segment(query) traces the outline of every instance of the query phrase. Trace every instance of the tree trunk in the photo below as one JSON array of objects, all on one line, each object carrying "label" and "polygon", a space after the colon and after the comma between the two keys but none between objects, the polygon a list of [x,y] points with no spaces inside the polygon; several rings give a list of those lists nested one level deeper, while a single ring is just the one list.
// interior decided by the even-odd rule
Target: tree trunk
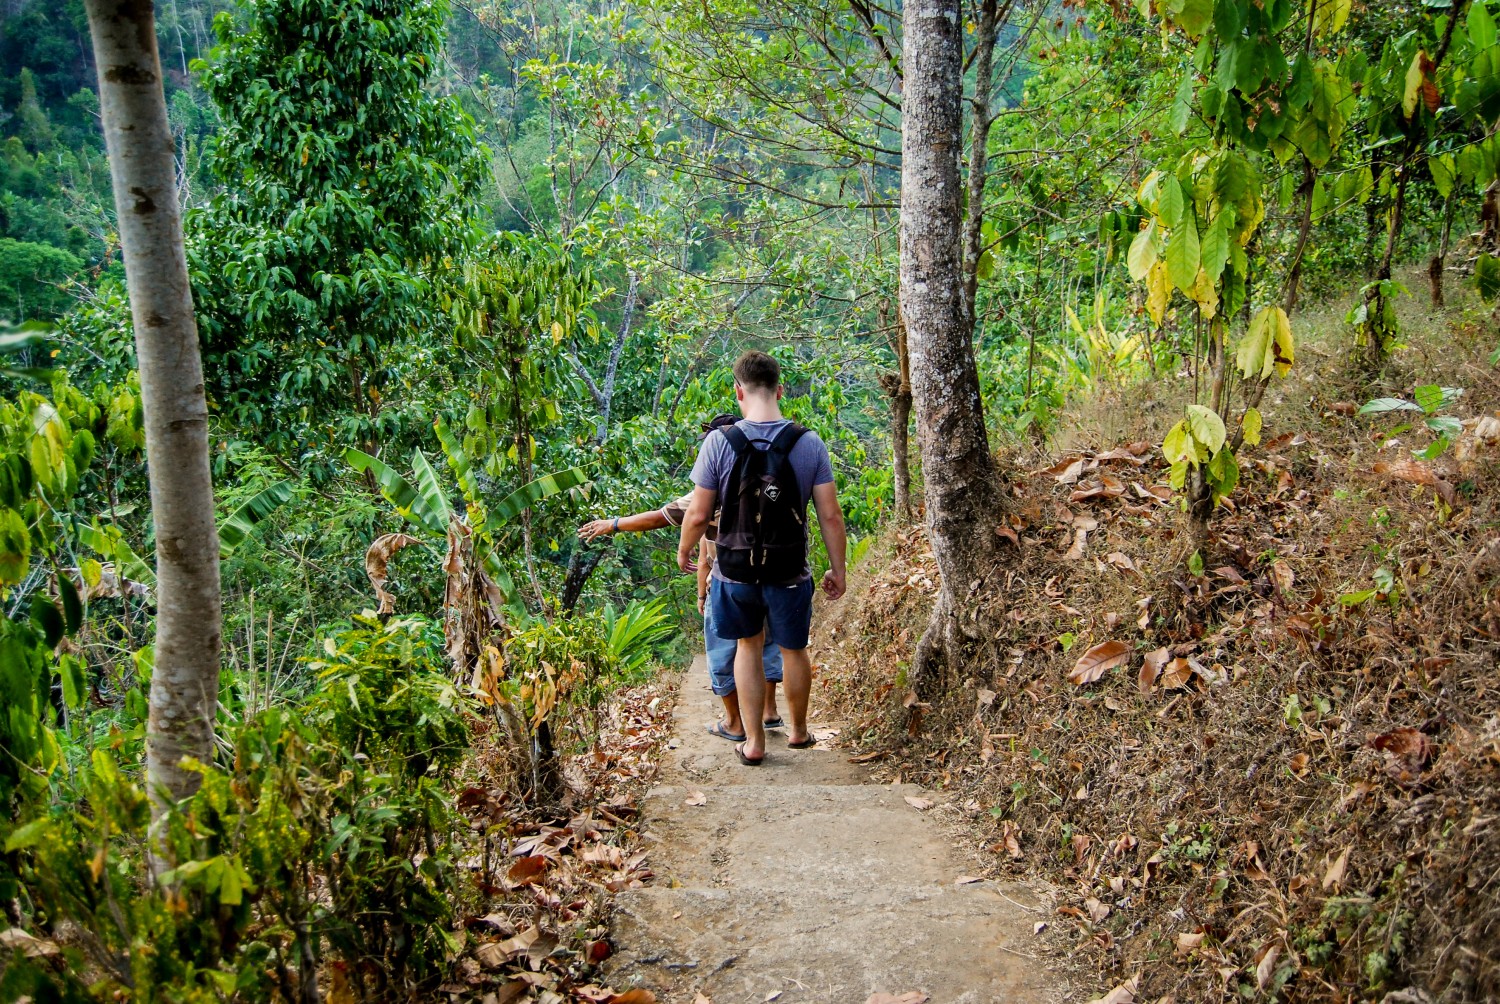
[{"label": "tree trunk", "polygon": [[[893,505],[897,520],[908,522],[911,517],[909,455],[909,432],[912,400],[909,358],[905,323],[898,305],[895,323],[896,338],[894,347],[898,366],[897,372],[881,374],[880,384],[891,399],[891,444],[894,497]],[[882,301],[878,311],[881,327],[888,330],[889,318],[889,301]]]},{"label": "tree trunk", "polygon": [[156,542],[158,610],[147,736],[147,780],[158,814],[167,801],[185,798],[197,788],[200,776],[180,766],[184,757],[211,760],[220,668],[221,594],[203,374],[185,257],[175,174],[174,145],[167,117],[151,0],[85,0],[99,80],[102,117],[130,299],[142,394],[151,501]]},{"label": "tree trunk", "polygon": [[924,474],[928,533],[943,581],[933,615],[914,658],[912,679],[919,694],[935,692],[942,667],[955,665],[974,597],[993,567],[996,537],[991,528],[999,507],[999,491],[987,439],[972,340],[972,324],[966,306],[962,235],[963,221],[960,170],[964,25],[958,0],[915,0],[904,7],[903,146],[900,222],[900,303],[907,331],[918,442]]},{"label": "tree trunk", "polygon": [[602,446],[607,439],[612,407],[612,401],[622,352],[629,335],[637,302],[640,279],[639,274],[632,270],[629,273],[628,287],[622,313],[621,324],[608,360],[601,394],[602,402],[600,421],[595,441]]},{"label": "tree trunk", "polygon": [[979,22],[976,28],[974,45],[975,91],[972,99],[971,132],[968,180],[967,217],[963,231],[964,288],[965,309],[972,332],[975,322],[979,261],[984,251],[982,246],[983,204],[987,176],[988,138],[994,120],[990,108],[990,93],[993,83],[993,54],[998,32],[997,0],[980,0]]}]

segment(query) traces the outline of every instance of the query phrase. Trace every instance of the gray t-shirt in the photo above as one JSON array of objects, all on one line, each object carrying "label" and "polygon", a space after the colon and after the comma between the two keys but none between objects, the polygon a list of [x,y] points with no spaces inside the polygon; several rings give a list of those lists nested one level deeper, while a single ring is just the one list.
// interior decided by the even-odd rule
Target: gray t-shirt
[{"label": "gray t-shirt", "polygon": [[[811,501],[813,487],[835,481],[827,447],[816,433],[809,429],[796,443],[787,459],[795,474],[802,497]],[[734,453],[725,436],[717,430],[704,439],[692,472],[694,485],[717,491],[720,506],[727,495],[730,477],[734,464]],[[782,419],[769,422],[738,421],[737,426],[750,440],[753,448],[765,449],[790,420]],[[721,575],[716,562],[712,575],[724,581],[732,581]],[[811,569],[805,567],[799,582],[811,578]]]}]

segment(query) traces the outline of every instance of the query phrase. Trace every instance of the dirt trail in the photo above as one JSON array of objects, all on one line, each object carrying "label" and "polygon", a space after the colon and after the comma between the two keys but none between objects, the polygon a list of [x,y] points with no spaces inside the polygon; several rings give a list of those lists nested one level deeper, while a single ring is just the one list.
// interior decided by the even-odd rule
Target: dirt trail
[{"label": "dirt trail", "polygon": [[[664,1004],[691,1004],[699,992],[716,1004],[761,1004],[774,998],[780,1004],[862,1004],[874,993],[926,992],[932,1004],[1040,1004],[1064,999],[1059,976],[1048,972],[1033,934],[1035,893],[1023,886],[957,880],[979,873],[948,831],[942,796],[911,785],[877,785],[865,770],[825,742],[808,751],[789,750],[783,733],[771,732],[765,765],[751,769],[738,764],[731,744],[706,732],[717,708],[701,655],[683,681],[670,757],[643,808],[655,880],[651,887],[619,895],[609,979],[617,988],[650,987]],[[812,732],[819,737],[839,723],[814,720]],[[934,807],[921,812],[906,797],[931,801]]]}]

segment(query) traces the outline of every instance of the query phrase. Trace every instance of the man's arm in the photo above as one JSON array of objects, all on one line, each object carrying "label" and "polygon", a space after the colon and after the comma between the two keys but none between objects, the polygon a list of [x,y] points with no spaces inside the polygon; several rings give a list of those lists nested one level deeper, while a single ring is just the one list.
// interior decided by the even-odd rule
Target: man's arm
[{"label": "man's arm", "polygon": [[578,536],[586,542],[590,542],[598,537],[616,532],[643,532],[663,528],[671,525],[664,513],[659,509],[617,518],[608,518],[591,521],[578,529]]},{"label": "man's arm", "polygon": [[717,491],[699,486],[696,486],[682,525],[678,549],[678,565],[683,572],[695,572],[698,566],[692,560],[693,550],[702,538],[716,505]]},{"label": "man's arm", "polygon": [[710,571],[713,564],[715,553],[715,543],[706,537],[700,543],[699,548],[697,576],[697,586],[698,606],[699,614],[703,613],[709,586]]},{"label": "man's arm", "polygon": [[823,581],[825,591],[831,599],[837,599],[844,594],[846,586],[846,569],[847,537],[843,515],[837,497],[836,484],[829,482],[813,487],[813,501],[823,539],[830,563],[830,568]]}]

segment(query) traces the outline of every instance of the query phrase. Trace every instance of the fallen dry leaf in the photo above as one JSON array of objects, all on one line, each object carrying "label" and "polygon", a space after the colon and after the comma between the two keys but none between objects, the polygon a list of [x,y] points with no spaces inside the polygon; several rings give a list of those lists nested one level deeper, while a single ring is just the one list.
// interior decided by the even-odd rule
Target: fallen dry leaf
[{"label": "fallen dry leaf", "polygon": [[12,927],[0,932],[0,945],[15,951],[19,951],[28,958],[51,957],[59,954],[60,950],[55,942],[45,939],[38,938],[21,929]]},{"label": "fallen dry leaf", "polygon": [[1170,650],[1163,647],[1146,654],[1139,675],[1139,689],[1144,693],[1150,693],[1163,668],[1170,658]]},{"label": "fallen dry leaf", "polygon": [[1132,978],[1114,988],[1102,998],[1091,1000],[1087,1004],[1134,1004],[1136,994],[1139,981],[1137,977]]},{"label": "fallen dry leaf", "polygon": [[1082,686],[1097,680],[1108,670],[1127,663],[1130,659],[1131,649],[1129,645],[1123,642],[1116,640],[1101,643],[1090,648],[1080,657],[1068,674],[1068,680],[1076,686]]},{"label": "fallen dry leaf", "polygon": [[1187,685],[1192,676],[1193,666],[1189,659],[1182,657],[1178,657],[1167,663],[1160,677],[1160,682],[1163,689],[1170,690],[1179,689]]},{"label": "fallen dry leaf", "polygon": [[707,801],[707,797],[705,793],[701,791],[694,791],[688,797],[684,799],[684,804],[690,806],[700,806],[705,805]]},{"label": "fallen dry leaf", "polygon": [[1371,741],[1372,747],[1387,754],[1386,770],[1391,777],[1401,783],[1410,783],[1415,780],[1433,754],[1433,745],[1425,734],[1414,728],[1401,727],[1375,737]]},{"label": "fallen dry leaf", "polygon": [[1305,752],[1299,752],[1292,757],[1290,761],[1290,767],[1294,774],[1301,776],[1306,773],[1310,760],[1309,755]]},{"label": "fallen dry leaf", "polygon": [[1290,591],[1295,580],[1295,573],[1284,560],[1278,559],[1272,563],[1270,571],[1272,578],[1279,591],[1285,593]]},{"label": "fallen dry leaf", "polygon": [[1325,873],[1322,882],[1322,889],[1327,890],[1332,889],[1337,890],[1342,884],[1346,871],[1351,848],[1345,848],[1341,854],[1334,860]]},{"label": "fallen dry leaf", "polygon": [[692,1004],[713,1004],[712,1000],[701,992],[695,992],[695,995]]},{"label": "fallen dry leaf", "polygon": [[982,877],[976,876],[964,875],[957,878],[954,884],[959,886],[977,883],[984,881]]},{"label": "fallen dry leaf", "polygon": [[547,857],[540,855],[531,855],[519,859],[507,870],[507,878],[511,881],[522,885],[534,883],[537,879],[548,867],[549,863]]},{"label": "fallen dry leaf", "polygon": [[636,988],[610,998],[608,1004],[655,1004],[656,996],[652,991],[641,988]]},{"label": "fallen dry leaf", "polygon": [[1262,991],[1266,990],[1270,985],[1275,973],[1275,966],[1280,954],[1280,945],[1270,945],[1264,952],[1256,968],[1256,976],[1257,988]]},{"label": "fallen dry leaf", "polygon": [[934,803],[930,800],[914,796],[905,796],[903,801],[920,811],[925,811],[931,808]]},{"label": "fallen dry leaf", "polygon": [[920,991],[911,991],[898,995],[882,992],[873,993],[864,1004],[925,1004],[929,999],[928,995]]},{"label": "fallen dry leaf", "polygon": [[1112,908],[1095,897],[1088,897],[1084,902],[1085,908],[1091,920],[1096,924],[1101,922],[1108,917]]},{"label": "fallen dry leaf", "polygon": [[1062,556],[1064,560],[1074,561],[1083,559],[1089,530],[1081,527],[1074,530],[1074,538],[1071,546],[1067,552]]},{"label": "fallen dry leaf", "polygon": [[1176,955],[1182,959],[1188,956],[1201,945],[1206,935],[1202,930],[1193,932],[1183,932],[1178,934],[1176,942]]},{"label": "fallen dry leaf", "polygon": [[1430,465],[1416,460],[1399,460],[1388,462],[1378,462],[1373,465],[1374,473],[1415,484],[1433,487],[1448,505],[1453,505],[1456,499],[1456,494],[1452,485],[1438,476]]}]

